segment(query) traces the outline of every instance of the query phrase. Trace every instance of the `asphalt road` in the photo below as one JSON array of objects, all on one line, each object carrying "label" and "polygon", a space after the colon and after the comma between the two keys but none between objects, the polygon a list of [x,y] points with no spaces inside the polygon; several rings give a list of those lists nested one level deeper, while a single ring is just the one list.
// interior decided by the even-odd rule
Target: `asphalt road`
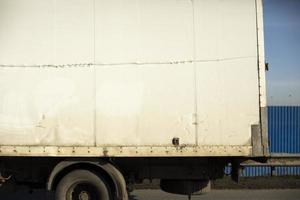
[{"label": "asphalt road", "polygon": [[[192,197],[192,200],[300,200],[300,189],[296,189],[292,190],[284,189],[286,190],[213,190],[209,193]],[[159,190],[135,190],[131,195],[130,200],[188,200],[187,196],[179,195],[175,195],[163,192]],[[43,191],[38,191],[31,194],[26,193],[28,192],[22,192],[18,192],[10,193],[0,193],[0,199],[9,200],[40,200],[53,199],[50,197],[48,199]]]}]

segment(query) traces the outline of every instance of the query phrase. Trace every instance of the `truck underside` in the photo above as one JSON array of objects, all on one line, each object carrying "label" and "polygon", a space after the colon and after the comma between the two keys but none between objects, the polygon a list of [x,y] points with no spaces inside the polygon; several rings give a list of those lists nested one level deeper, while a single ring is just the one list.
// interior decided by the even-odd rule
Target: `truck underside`
[{"label": "truck underside", "polygon": [[[160,179],[161,189],[168,192],[173,193],[190,195],[203,189],[208,186],[209,181],[223,177],[224,173],[224,167],[230,163],[234,167],[246,158],[240,157],[214,157],[216,158],[206,157],[200,158],[194,157],[188,158],[170,157],[158,158],[160,157],[112,158],[68,158],[34,157],[4,157],[0,159],[2,187],[25,185],[32,189],[39,188],[46,188],[50,191],[62,192],[56,187],[62,188],[62,184],[68,184],[64,179],[69,176],[74,177],[81,173],[88,177],[87,172],[94,174],[104,182],[110,192],[111,199],[126,199],[127,191],[131,191],[134,185],[141,182],[145,179]],[[88,192],[85,185],[75,189]],[[88,185],[93,184],[88,181]],[[233,173],[233,177],[237,175]]]}]

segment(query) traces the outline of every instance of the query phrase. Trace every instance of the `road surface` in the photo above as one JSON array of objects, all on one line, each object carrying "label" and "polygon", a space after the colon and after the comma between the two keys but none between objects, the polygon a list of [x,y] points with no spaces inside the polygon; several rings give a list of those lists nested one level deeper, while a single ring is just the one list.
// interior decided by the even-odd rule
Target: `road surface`
[{"label": "road surface", "polygon": [[[213,190],[209,193],[203,195],[193,196],[191,200],[300,200],[300,189],[296,189],[290,190],[286,189],[284,190]],[[130,200],[188,200],[187,196],[179,195],[175,195],[166,193],[159,190],[136,190],[131,194]],[[23,191],[24,192],[6,193],[0,193],[0,199],[11,200],[47,200],[45,192],[41,191],[34,192],[33,194],[29,194]],[[49,199],[54,199],[50,197]]]}]

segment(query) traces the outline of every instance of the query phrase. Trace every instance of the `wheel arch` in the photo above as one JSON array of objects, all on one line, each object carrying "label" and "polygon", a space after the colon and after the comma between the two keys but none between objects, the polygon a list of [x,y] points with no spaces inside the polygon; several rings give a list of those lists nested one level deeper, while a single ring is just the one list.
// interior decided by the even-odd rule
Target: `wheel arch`
[{"label": "wheel arch", "polygon": [[111,188],[114,195],[114,200],[128,200],[128,197],[126,187],[126,183],[124,178],[120,171],[112,164],[107,161],[103,160],[66,160],[60,162],[54,167],[49,176],[47,183],[47,190],[55,190],[59,182],[65,175],[74,170],[79,169],[85,169],[93,172],[102,176],[108,183]]}]

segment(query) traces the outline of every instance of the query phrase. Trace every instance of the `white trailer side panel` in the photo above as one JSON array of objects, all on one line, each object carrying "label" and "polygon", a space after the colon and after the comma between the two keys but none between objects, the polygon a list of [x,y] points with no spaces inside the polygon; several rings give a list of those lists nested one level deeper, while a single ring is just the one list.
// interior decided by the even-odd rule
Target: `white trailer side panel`
[{"label": "white trailer side panel", "polygon": [[96,50],[96,63],[107,63],[108,65],[96,68],[96,101],[97,106],[96,125],[97,145],[171,145],[173,137],[178,137],[183,144],[195,144],[195,127],[193,123],[193,116],[195,112],[195,99],[194,71],[192,63],[170,64],[171,61],[192,60],[193,50],[193,17],[191,1],[158,0],[150,1],[143,0],[139,1],[106,0],[96,2],[96,34],[95,38]]},{"label": "white trailer side panel", "polygon": [[208,145],[251,145],[251,125],[259,124],[259,100],[257,62],[257,41],[256,18],[256,1],[238,0],[211,0],[209,1],[194,1],[195,37],[195,60],[206,61],[208,62],[196,62],[197,96],[198,130],[198,140],[199,144]]},{"label": "white trailer side panel", "polygon": [[66,68],[62,69],[50,68],[11,68],[1,69],[0,74],[0,95],[1,106],[0,119],[0,140],[2,145],[62,145],[87,146],[94,145],[94,90],[92,86],[93,80],[93,70],[88,68]]},{"label": "white trailer side panel", "polygon": [[[259,124],[260,120],[257,39],[257,9],[256,0],[178,0],[151,1],[143,0],[88,0],[59,0],[1,0],[0,5],[0,99],[0,155],[18,155],[103,156],[197,156],[221,155],[246,156],[251,154],[251,126]],[[172,145],[173,137],[178,138],[184,150]]]}]

